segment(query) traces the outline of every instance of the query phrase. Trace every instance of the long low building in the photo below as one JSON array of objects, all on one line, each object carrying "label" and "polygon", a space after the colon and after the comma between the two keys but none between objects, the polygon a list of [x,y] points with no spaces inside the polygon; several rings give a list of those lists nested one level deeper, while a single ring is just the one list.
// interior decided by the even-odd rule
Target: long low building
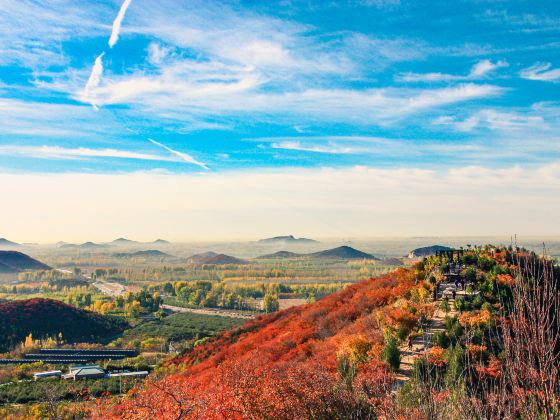
[{"label": "long low building", "polygon": [[149,375],[149,371],[133,371],[135,372],[124,371],[112,373],[106,373],[106,371],[98,365],[91,364],[85,365],[70,366],[68,374],[64,374],[59,370],[53,371],[37,372],[33,375],[35,380],[50,378],[61,378],[65,380],[73,380],[75,381],[80,380],[123,377],[128,378],[144,378]]},{"label": "long low building", "polygon": [[40,360],[75,360],[80,361],[87,360],[91,361],[111,359],[114,360],[119,360],[131,357],[125,354],[110,354],[94,352],[89,353],[82,353],[78,354],[66,353],[49,354],[35,353],[30,353],[23,355],[23,359],[31,359],[35,361]]},{"label": "long low building", "polygon": [[55,364],[84,364],[108,359],[119,360],[136,356],[140,353],[133,349],[76,349],[54,348],[43,348],[35,353],[30,353],[23,355],[21,359],[0,359],[0,364],[19,364],[41,362]]},{"label": "long low building", "polygon": [[58,370],[52,370],[54,371],[35,372],[33,376],[34,380],[36,381],[40,379],[53,378],[60,378],[62,375],[62,371]]},{"label": "long low building", "polygon": [[81,363],[85,363],[93,361],[89,359],[78,358],[66,359],[53,359],[49,358],[41,359],[28,359],[22,358],[24,359],[0,359],[0,365],[5,364],[27,364],[31,363],[40,362],[52,364],[60,364]]},{"label": "long low building", "polygon": [[97,379],[104,378],[106,375],[105,371],[98,365],[87,365],[83,366],[74,366],[70,367],[69,374],[62,375],[62,379],[71,380],[93,379]]}]

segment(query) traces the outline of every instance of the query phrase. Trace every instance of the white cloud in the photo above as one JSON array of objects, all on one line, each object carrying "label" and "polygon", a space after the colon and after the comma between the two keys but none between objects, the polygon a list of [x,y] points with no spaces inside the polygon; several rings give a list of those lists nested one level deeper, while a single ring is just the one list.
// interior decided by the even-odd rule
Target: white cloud
[{"label": "white cloud", "polygon": [[[30,241],[58,241],[62,232],[72,232],[75,240],[104,240],[122,235],[147,238],[163,236],[172,240],[205,240],[261,237],[273,227],[278,231],[297,232],[311,236],[373,236],[500,235],[514,233],[529,235],[559,235],[557,217],[560,210],[560,162],[544,166],[492,168],[473,166],[444,170],[409,168],[374,168],[266,170],[188,175],[138,173],[106,175],[84,174],[0,174],[0,197],[10,197],[10,205],[2,207],[2,217],[11,222],[3,227],[3,235]],[[37,207],[41,207],[41,223],[28,223],[37,218]]]},{"label": "white cloud", "polygon": [[473,66],[470,72],[468,77],[472,79],[481,77],[499,68],[508,66],[508,63],[504,61],[498,61],[494,63],[489,60],[482,60]]},{"label": "white cloud", "polygon": [[170,148],[150,138],[148,138],[149,141],[155,145],[164,149],[176,156],[178,157],[185,162],[193,164],[201,167],[204,169],[208,170],[209,168],[203,163],[197,160],[190,155],[183,152],[180,152]]},{"label": "white cloud", "polygon": [[156,42],[151,42],[148,46],[147,51],[148,49],[148,58],[149,62],[155,65],[159,65],[167,58],[171,51],[171,49]]},{"label": "white cloud", "polygon": [[125,16],[126,11],[130,4],[132,0],[124,0],[114,21],[113,20],[112,30],[110,38],[108,42],[109,47],[111,48],[115,45],[118,40],[121,28],[122,22]]},{"label": "white cloud", "polygon": [[473,66],[467,75],[457,75],[442,73],[401,73],[394,78],[398,81],[409,82],[427,82],[450,81],[463,81],[480,79],[499,68],[508,66],[508,63],[504,61],[493,62],[486,59],[480,61]]},{"label": "white cloud", "polygon": [[103,66],[102,59],[104,52],[96,58],[89,77],[84,89],[83,94],[83,100],[90,103],[94,109],[98,110],[95,98],[93,96],[95,91],[100,83],[103,71]]},{"label": "white cloud", "polygon": [[530,80],[546,81],[553,82],[560,81],[560,68],[553,69],[551,63],[538,63],[525,69],[520,72],[520,77]]},{"label": "white cloud", "polygon": [[197,62],[181,61],[165,67],[159,73],[148,75],[142,72],[110,78],[104,77],[104,85],[97,88],[94,92],[98,104],[122,104],[133,105],[147,112],[180,120],[198,114],[206,116],[208,112],[224,114],[251,114],[254,119],[270,114],[282,114],[292,117],[297,113],[300,119],[316,118],[363,123],[378,123],[384,120],[398,118],[432,108],[479,98],[499,95],[504,90],[496,86],[469,83],[451,87],[433,89],[383,88],[362,90],[340,89],[318,89],[306,88],[296,91],[292,85],[279,93],[275,90],[266,89],[268,81],[255,67],[244,67],[212,61],[203,63]]},{"label": "white cloud", "polygon": [[109,158],[130,159],[156,161],[177,161],[173,159],[156,155],[123,150],[111,149],[94,149],[81,147],[77,148],[68,148],[57,146],[48,146],[50,145],[36,146],[8,145],[0,145],[0,155],[17,156],[45,159],[68,159],[73,160],[94,157],[92,158],[104,157]]}]

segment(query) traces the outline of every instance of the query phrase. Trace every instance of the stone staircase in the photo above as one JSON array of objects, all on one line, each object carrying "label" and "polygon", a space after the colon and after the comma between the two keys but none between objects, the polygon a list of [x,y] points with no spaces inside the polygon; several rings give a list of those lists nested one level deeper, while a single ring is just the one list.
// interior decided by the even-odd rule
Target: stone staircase
[{"label": "stone staircase", "polygon": [[[407,344],[401,346],[401,361],[400,368],[396,376],[396,384],[398,388],[410,379],[413,373],[413,365],[416,358],[421,355],[427,353],[432,346],[432,339],[434,334],[441,331],[445,331],[445,317],[448,316],[452,317],[456,315],[455,300],[451,298],[448,299],[450,311],[446,314],[441,307],[444,297],[438,295],[438,299],[435,301],[436,309],[432,318],[427,321],[423,334],[414,338],[412,342],[412,350],[409,349]],[[440,284],[440,295],[448,287],[455,287],[452,283],[450,284]],[[458,290],[455,296],[464,296],[467,292]]]}]

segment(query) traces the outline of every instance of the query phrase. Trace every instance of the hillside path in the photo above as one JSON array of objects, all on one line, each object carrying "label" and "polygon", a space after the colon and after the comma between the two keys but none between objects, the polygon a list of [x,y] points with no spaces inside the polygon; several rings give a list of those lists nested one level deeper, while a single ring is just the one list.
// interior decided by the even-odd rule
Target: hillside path
[{"label": "hillside path", "polygon": [[[427,325],[424,329],[424,333],[414,338],[412,342],[412,350],[409,349],[407,343],[400,347],[401,355],[401,361],[399,370],[396,376],[397,385],[401,386],[412,377],[413,370],[413,365],[416,358],[422,354],[426,354],[432,346],[432,341],[433,335],[437,332],[445,330],[445,317],[448,316],[452,317],[456,315],[455,300],[451,298],[448,299],[449,303],[450,311],[446,314],[441,307],[443,297],[441,296],[435,301],[436,309],[432,318],[427,321]],[[454,285],[445,283],[440,285],[441,289],[444,290],[448,287],[452,287]],[[465,295],[465,291],[457,291],[457,296],[461,296]]]}]

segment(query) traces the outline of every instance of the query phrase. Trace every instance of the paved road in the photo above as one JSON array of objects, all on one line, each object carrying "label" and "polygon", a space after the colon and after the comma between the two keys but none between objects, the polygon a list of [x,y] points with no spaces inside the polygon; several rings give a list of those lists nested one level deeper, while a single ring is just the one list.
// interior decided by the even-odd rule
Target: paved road
[{"label": "paved road", "polygon": [[234,311],[218,309],[208,308],[196,308],[198,309],[180,307],[162,304],[160,308],[174,312],[179,312],[186,313],[186,312],[199,314],[220,316],[227,317],[246,319],[252,319],[257,318],[255,314],[239,312],[240,311]]},{"label": "paved road", "polygon": [[118,283],[107,282],[98,280],[100,281],[93,282],[93,286],[100,290],[101,292],[110,296],[116,297],[125,293],[127,289],[122,285]]}]

